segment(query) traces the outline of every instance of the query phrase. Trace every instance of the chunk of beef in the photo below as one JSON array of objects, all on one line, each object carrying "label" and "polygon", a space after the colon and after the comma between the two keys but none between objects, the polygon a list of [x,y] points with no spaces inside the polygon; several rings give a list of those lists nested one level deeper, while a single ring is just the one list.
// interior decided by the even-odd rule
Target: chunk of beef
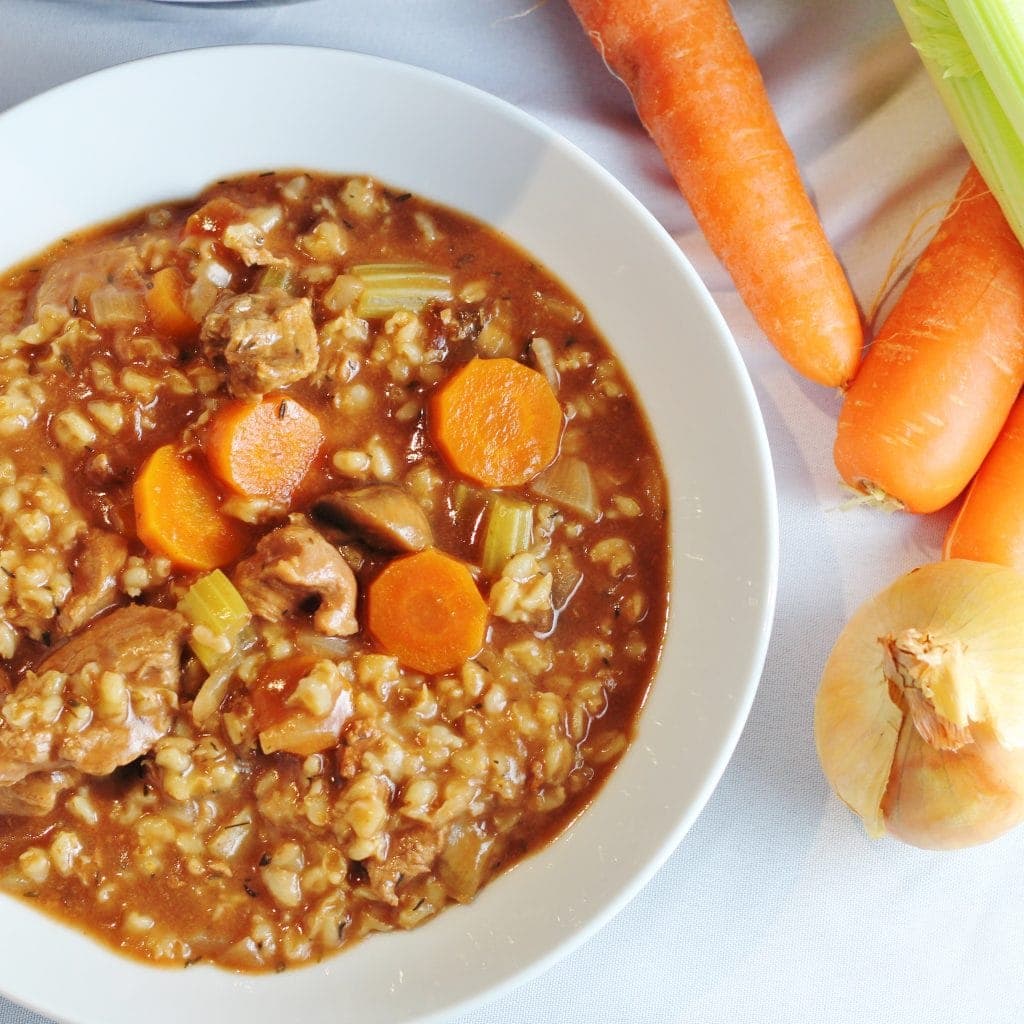
[{"label": "chunk of beef", "polygon": [[0,786],[10,786],[35,773],[72,767],[90,775],[106,775],[146,753],[171,728],[177,708],[181,652],[187,622],[179,613],[135,605],[116,610],[97,620],[50,655],[34,672],[27,672],[0,708]]},{"label": "chunk of beef", "polygon": [[268,293],[226,294],[214,305],[203,321],[201,335],[208,357],[215,362],[224,361],[231,392],[238,397],[255,398],[309,376],[317,368],[319,353],[318,339],[309,298],[296,299],[279,289]]},{"label": "chunk of beef", "polygon": [[64,635],[70,635],[78,630],[94,617],[117,601],[117,576],[127,560],[128,548],[125,538],[113,533],[99,531],[87,534],[75,562],[72,575],[72,590],[57,619],[58,630]]},{"label": "chunk of beef", "polygon": [[52,811],[56,805],[58,797],[66,790],[77,784],[80,777],[76,772],[60,770],[47,773],[37,773],[9,786],[0,787],[0,816],[10,816],[33,817],[46,815]]},{"label": "chunk of beef", "polygon": [[391,905],[398,904],[397,887],[404,881],[418,877],[430,871],[441,850],[443,834],[422,826],[416,826],[392,838],[387,857],[384,861],[367,860],[363,864],[369,879],[369,885],[378,899]]},{"label": "chunk of beef", "polygon": [[328,636],[348,636],[358,631],[355,615],[357,586],[354,574],[337,549],[309,525],[292,523],[273,530],[260,540],[253,555],[239,564],[235,570],[234,583],[253,613],[269,621],[279,621],[290,616],[312,615],[314,628]]},{"label": "chunk of beef", "polygon": [[408,493],[395,485],[373,485],[363,488],[329,493],[318,499],[312,509],[314,516],[326,523],[348,531],[371,547],[390,552],[414,552],[433,545],[432,529],[422,509]]},{"label": "chunk of beef", "polygon": [[247,266],[266,266],[287,263],[282,259],[274,256],[267,246],[267,232],[265,228],[249,221],[225,227],[222,237],[225,246],[235,252]]}]

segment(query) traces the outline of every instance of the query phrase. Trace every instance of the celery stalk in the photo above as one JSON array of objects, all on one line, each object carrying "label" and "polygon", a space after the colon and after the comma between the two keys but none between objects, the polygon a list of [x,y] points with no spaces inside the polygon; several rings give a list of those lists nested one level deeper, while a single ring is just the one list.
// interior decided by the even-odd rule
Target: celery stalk
[{"label": "celery stalk", "polygon": [[432,301],[450,302],[453,297],[450,275],[442,271],[415,264],[361,264],[351,268],[350,273],[359,278],[364,286],[356,305],[356,315],[365,318],[385,317],[401,310],[418,312]]},{"label": "celery stalk", "polygon": [[484,535],[482,561],[484,572],[490,575],[497,575],[511,557],[528,549],[533,542],[533,507],[528,503],[497,495],[491,501]]},{"label": "celery stalk", "polygon": [[[995,196],[1016,236],[1024,242],[1024,96],[1020,82],[1024,72],[1024,14],[1010,13],[1009,4],[995,0],[894,0],[897,10],[971,158]],[[996,34],[1011,29],[1015,29],[1002,39]],[[996,91],[997,86],[1004,98],[1005,108]]]},{"label": "celery stalk", "polygon": [[[250,622],[251,614],[244,600],[224,573],[219,568],[198,579],[180,600],[177,607],[193,626],[204,626],[214,637],[226,639],[233,648],[244,627]],[[207,671],[211,671],[226,655],[219,647],[196,639],[193,632],[189,642],[196,656]]]},{"label": "celery stalk", "polygon": [[291,294],[295,294],[296,284],[295,274],[290,266],[282,264],[276,264],[267,267],[260,279],[260,290],[265,291],[279,289]]},{"label": "celery stalk", "polygon": [[1024,139],[1024,12],[1019,3],[991,0],[947,0],[947,5],[968,47],[1018,136]]}]

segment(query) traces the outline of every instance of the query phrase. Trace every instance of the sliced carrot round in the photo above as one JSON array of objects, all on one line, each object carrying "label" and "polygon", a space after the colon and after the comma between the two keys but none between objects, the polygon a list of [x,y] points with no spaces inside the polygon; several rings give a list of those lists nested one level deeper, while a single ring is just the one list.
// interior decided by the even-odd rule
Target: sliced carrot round
[{"label": "sliced carrot round", "polygon": [[487,606],[466,565],[432,547],[392,561],[369,586],[367,594],[367,627],[378,642],[408,668],[431,674],[452,671],[478,652],[484,641],[488,613]]},{"label": "sliced carrot round", "polygon": [[177,339],[193,334],[198,330],[198,324],[187,311],[185,300],[185,282],[180,272],[174,267],[164,267],[155,273],[152,279],[151,286],[146,293],[146,300],[152,324],[157,330]]},{"label": "sliced carrot round", "polygon": [[216,411],[210,422],[205,448],[211,469],[223,484],[239,495],[267,497],[279,501],[288,501],[314,462],[323,444],[324,436],[316,416],[291,397],[269,396],[257,403],[240,400],[227,402]]},{"label": "sliced carrot round", "polygon": [[549,465],[557,455],[563,423],[561,406],[544,375],[512,359],[502,357],[487,359],[475,358],[453,374],[433,395],[429,413],[430,431],[435,443],[450,466],[460,474],[488,487],[516,486],[529,481]]},{"label": "sliced carrot round", "polygon": [[177,567],[200,570],[211,570],[234,561],[249,545],[249,531],[241,522],[226,515],[221,509],[221,499],[216,486],[204,467],[178,450],[174,444],[168,444],[156,450],[144,463],[133,486],[133,494],[137,535],[150,551],[167,556]]}]

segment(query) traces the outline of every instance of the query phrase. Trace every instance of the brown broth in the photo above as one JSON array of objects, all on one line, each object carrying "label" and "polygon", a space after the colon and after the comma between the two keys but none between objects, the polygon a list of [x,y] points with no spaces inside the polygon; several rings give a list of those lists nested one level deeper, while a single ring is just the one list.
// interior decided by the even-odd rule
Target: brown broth
[{"label": "brown broth", "polygon": [[[208,343],[159,333],[147,317],[114,326],[93,326],[90,298],[53,285],[69,260],[103,268],[112,248],[131,254],[105,280],[144,295],[157,268],[175,266],[190,287],[207,259],[229,270],[233,293],[259,292],[265,271],[225,245],[224,228],[281,206],[280,222],[265,231],[264,249],[289,263],[294,299],[309,298],[321,349],[318,371],[277,389],[317,415],[326,439],[321,453],[288,503],[253,526],[253,545],[292,516],[306,516],[322,494],[375,483],[345,475],[335,454],[379,448],[391,456],[391,482],[415,497],[428,515],[436,546],[471,565],[492,612],[483,650],[468,665],[433,678],[386,663],[378,643],[361,628],[335,662],[350,673],[355,706],[336,747],[312,756],[262,753],[251,723],[250,689],[259,665],[287,650],[323,652],[306,616],[296,612],[279,622],[256,622],[252,669],[240,668],[215,720],[196,726],[189,709],[205,674],[186,648],[172,734],[104,779],[76,773],[47,814],[0,816],[0,886],[129,954],[158,963],[189,965],[200,958],[242,971],[270,970],[315,961],[377,929],[414,927],[555,837],[593,799],[632,735],[659,657],[668,610],[667,496],[658,451],[637,397],[609,348],[571,294],[547,271],[497,232],[455,211],[364,179],[293,172],[245,176],[213,185],[194,201],[154,207],[76,235],[0,277],[0,325],[14,325],[0,344],[3,394],[26,380],[41,382],[46,394],[27,427],[0,435],[0,455],[8,459],[6,486],[19,490],[21,504],[0,521],[0,565],[11,579],[36,555],[52,562],[51,580],[69,576],[94,530],[125,536],[132,564],[150,573],[150,584],[134,594],[121,568],[113,604],[141,603],[171,609],[201,573],[172,567],[162,579],[159,560],[137,538],[132,489],[142,462],[162,444],[182,444],[203,458],[206,420],[229,395],[224,365]],[[475,355],[505,355],[527,363],[536,338],[548,341],[559,368],[558,398],[567,414],[560,459],[578,458],[589,467],[601,504],[598,522],[540,497],[529,483],[501,493],[543,509],[534,526],[537,574],[502,585],[520,601],[503,618],[494,594],[499,578],[478,570],[486,516],[473,506],[494,500],[495,491],[470,485],[451,471],[432,443],[427,402],[448,375]],[[361,263],[422,263],[451,272],[453,300],[425,308],[410,331],[417,338],[408,357],[396,325],[370,321],[366,342],[343,337],[328,295],[338,276]],[[16,649],[0,664],[14,691],[4,710],[66,638],[12,584],[0,614],[19,634]],[[30,481],[49,473],[82,523],[70,548],[55,543],[56,519],[43,541],[26,541],[18,516],[33,510]],[[395,554],[322,530],[348,558],[358,583],[360,624],[366,587]],[[62,322],[43,343],[19,343],[19,334],[46,315],[36,302],[51,287]],[[81,412],[95,436],[88,444],[61,443],[60,415]],[[559,553],[562,570],[546,608],[523,612],[531,585],[540,590]],[[344,252],[310,254],[310,236],[323,223],[344,237]],[[422,812],[407,805],[417,780],[438,790]],[[97,419],[104,405],[120,408],[124,426],[111,433]],[[348,354],[357,368],[321,373],[332,354]],[[153,382],[151,395],[131,390],[128,370]],[[82,848],[67,861],[64,835]],[[6,756],[0,719],[0,779]],[[246,836],[232,851],[231,828]]]}]

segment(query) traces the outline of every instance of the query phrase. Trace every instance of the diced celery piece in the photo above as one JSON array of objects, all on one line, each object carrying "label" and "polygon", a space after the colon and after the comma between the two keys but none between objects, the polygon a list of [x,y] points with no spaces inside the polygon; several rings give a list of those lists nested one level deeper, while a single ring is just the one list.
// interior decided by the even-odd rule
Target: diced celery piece
[{"label": "diced celery piece", "polygon": [[1002,0],[895,0],[895,5],[933,83],[971,157],[1001,207],[1016,236],[1024,243],[1024,104],[1019,86],[1024,79],[1024,14],[1019,5]]},{"label": "diced celery piece", "polygon": [[488,575],[497,575],[511,557],[528,549],[533,542],[533,507],[528,503],[496,494],[490,503],[483,543],[482,567]]},{"label": "diced celery piece", "polygon": [[[178,610],[195,626],[204,626],[216,637],[226,638],[233,649],[242,631],[251,619],[251,613],[244,600],[224,573],[219,568],[202,577],[193,584],[178,604]],[[189,642],[196,656],[208,673],[229,653],[219,649],[220,645],[209,644],[199,641],[192,635]]]},{"label": "diced celery piece", "polygon": [[265,291],[276,289],[292,294],[297,282],[292,268],[284,264],[277,264],[266,267],[260,279],[260,290]]},{"label": "diced celery piece", "polygon": [[350,273],[359,278],[364,287],[358,298],[355,311],[357,316],[367,319],[386,317],[402,310],[419,312],[429,303],[434,301],[447,302],[452,300],[453,295],[450,275],[442,271],[417,264],[362,264],[350,268]]}]

